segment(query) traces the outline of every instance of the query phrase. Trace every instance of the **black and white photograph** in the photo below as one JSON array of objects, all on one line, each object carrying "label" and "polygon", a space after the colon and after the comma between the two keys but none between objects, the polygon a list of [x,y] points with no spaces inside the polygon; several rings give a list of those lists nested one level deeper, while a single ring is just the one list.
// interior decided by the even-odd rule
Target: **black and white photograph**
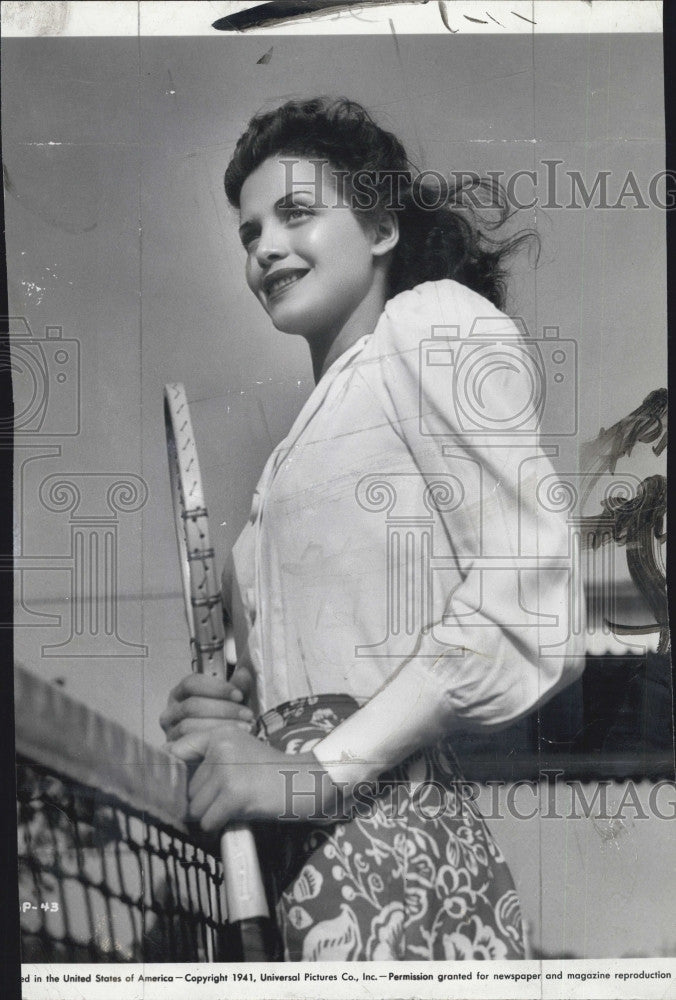
[{"label": "black and white photograph", "polygon": [[3,366],[14,418],[3,423],[3,450],[13,449],[14,553],[0,563],[14,598],[13,629],[19,914],[23,999],[407,997],[676,997],[673,696],[666,580],[667,350],[667,221],[675,180],[666,168],[662,4],[639,2],[124,2],[2,2],[2,143],[8,308]]}]

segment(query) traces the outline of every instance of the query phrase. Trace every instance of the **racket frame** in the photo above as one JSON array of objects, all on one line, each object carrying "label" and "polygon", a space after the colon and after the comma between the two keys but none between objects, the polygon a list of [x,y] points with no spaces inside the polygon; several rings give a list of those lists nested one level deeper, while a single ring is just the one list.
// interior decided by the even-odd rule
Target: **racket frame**
[{"label": "racket frame", "polygon": [[[185,611],[189,634],[193,670],[228,679],[230,673],[225,656],[225,615],[215,567],[215,553],[210,541],[207,509],[189,407],[184,387],[181,383],[168,383],[164,391],[164,414],[173,508]],[[249,960],[263,960],[261,937],[250,925],[270,916],[252,832],[246,825],[237,823],[228,826],[221,837],[221,850],[224,870],[228,920],[246,925],[247,934],[242,936],[244,951],[248,942],[256,953]]]}]

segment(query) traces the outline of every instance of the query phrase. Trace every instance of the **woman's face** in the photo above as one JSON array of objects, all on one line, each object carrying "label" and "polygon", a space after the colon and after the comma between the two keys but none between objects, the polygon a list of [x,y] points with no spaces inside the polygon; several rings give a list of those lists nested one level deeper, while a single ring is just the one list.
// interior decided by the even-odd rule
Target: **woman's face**
[{"label": "woman's face", "polygon": [[242,186],[240,198],[240,236],[247,253],[246,281],[278,330],[303,336],[307,339],[336,336],[373,287],[377,258],[383,255],[372,227],[361,224],[338,191],[333,170],[329,164],[322,165],[289,155],[280,159],[271,156],[250,174]]}]

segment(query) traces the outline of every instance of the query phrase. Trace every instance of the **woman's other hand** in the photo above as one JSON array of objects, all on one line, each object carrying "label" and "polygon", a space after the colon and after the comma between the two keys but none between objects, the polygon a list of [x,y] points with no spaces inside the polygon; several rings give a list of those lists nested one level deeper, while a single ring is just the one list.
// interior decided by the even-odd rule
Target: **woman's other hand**
[{"label": "woman's other hand", "polygon": [[206,832],[217,832],[230,822],[241,820],[305,821],[328,822],[343,818],[336,787],[312,753],[289,755],[268,745],[240,728],[237,724],[230,722],[208,732],[193,733],[177,741],[171,751],[186,761],[201,760],[189,783],[190,817],[198,821]]},{"label": "woman's other hand", "polygon": [[[237,723],[244,728],[249,729],[254,720],[254,713],[245,705],[254,683],[247,669],[239,667],[234,672],[229,681],[206,674],[193,673],[183,678],[170,693],[167,705],[159,720],[167,740],[171,744],[190,735],[210,731],[226,722]],[[199,759],[200,754],[186,759]]]}]

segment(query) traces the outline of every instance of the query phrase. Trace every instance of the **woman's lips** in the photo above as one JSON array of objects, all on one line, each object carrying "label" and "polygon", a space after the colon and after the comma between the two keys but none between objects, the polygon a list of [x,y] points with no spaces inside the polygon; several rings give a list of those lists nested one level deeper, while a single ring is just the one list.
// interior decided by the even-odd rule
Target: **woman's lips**
[{"label": "woman's lips", "polygon": [[289,287],[295,284],[304,277],[307,272],[306,270],[285,270],[274,274],[268,277],[264,284],[264,290],[268,300],[273,300],[278,297]]}]

